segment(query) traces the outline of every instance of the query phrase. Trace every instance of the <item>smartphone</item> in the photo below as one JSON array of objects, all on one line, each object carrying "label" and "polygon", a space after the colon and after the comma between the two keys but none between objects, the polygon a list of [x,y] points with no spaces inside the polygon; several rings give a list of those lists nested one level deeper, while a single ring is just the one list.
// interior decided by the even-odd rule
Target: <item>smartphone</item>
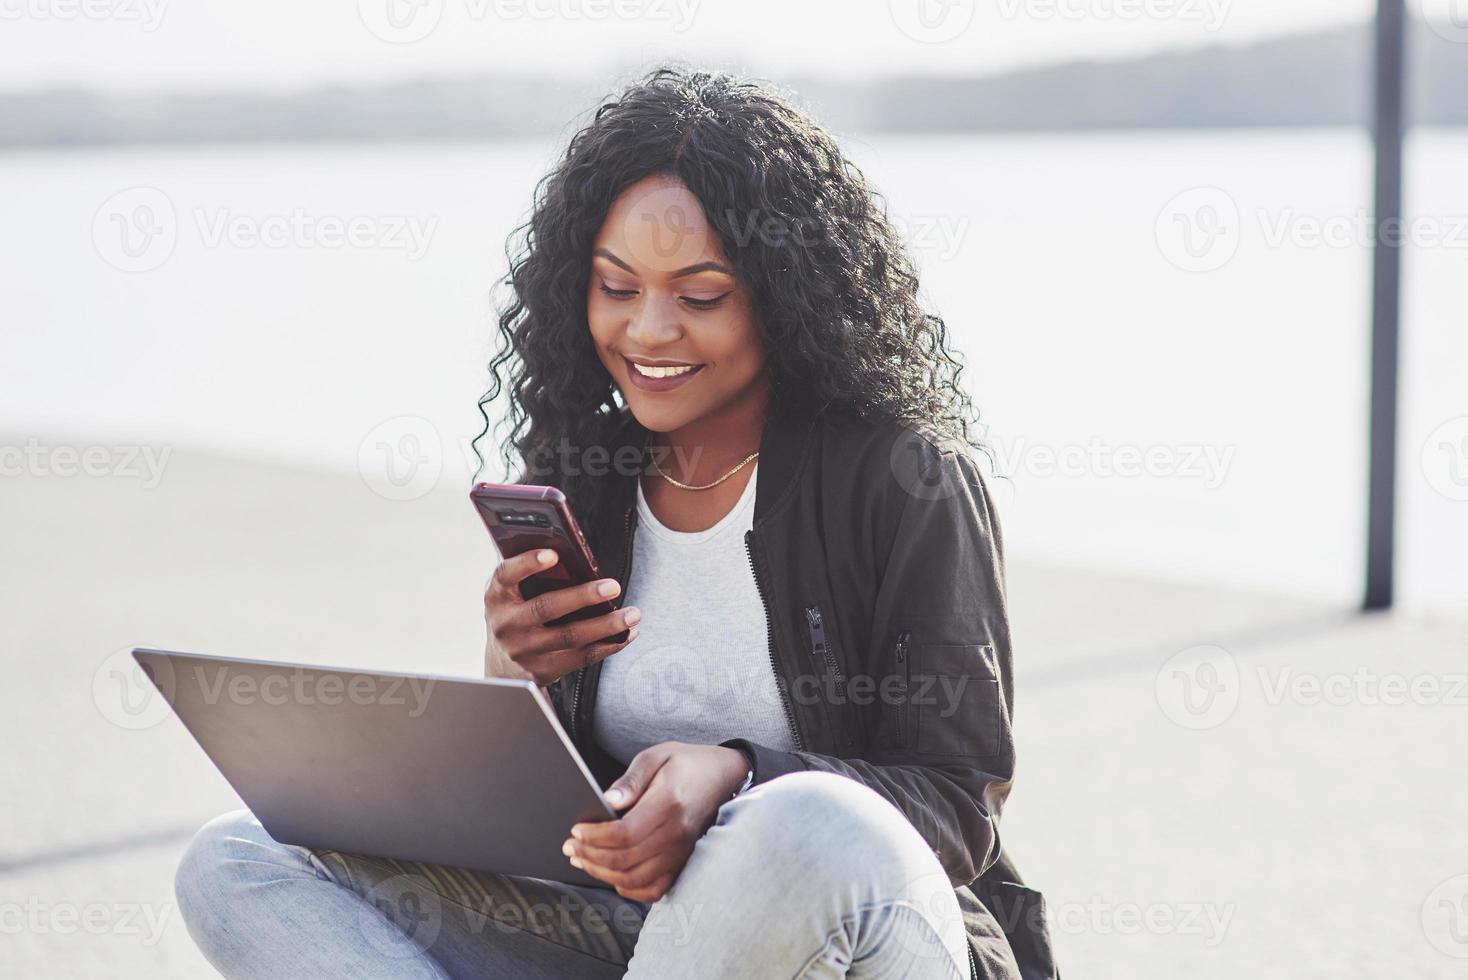
[{"label": "smartphone", "polygon": [[[558,488],[532,485],[504,485],[480,483],[471,490],[470,497],[502,557],[507,559],[536,549],[549,549],[556,552],[559,560],[550,568],[522,580],[519,587],[523,598],[530,599],[547,592],[589,582],[601,577],[595,558],[562,492]],[[613,611],[617,607],[610,601],[601,601],[547,623],[554,626],[596,617]],[[624,642],[629,632],[624,630],[608,639],[614,642]]]}]

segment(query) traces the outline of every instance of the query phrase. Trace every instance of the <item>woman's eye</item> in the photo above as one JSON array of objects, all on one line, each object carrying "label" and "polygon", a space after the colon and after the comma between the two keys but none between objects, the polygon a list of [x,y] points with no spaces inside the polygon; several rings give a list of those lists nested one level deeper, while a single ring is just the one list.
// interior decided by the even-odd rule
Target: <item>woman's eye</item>
[{"label": "woman's eye", "polygon": [[625,299],[636,295],[637,290],[620,290],[612,288],[604,282],[600,284],[600,290],[607,295],[616,299]]},{"label": "woman's eye", "polygon": [[687,305],[696,309],[710,309],[716,306],[726,298],[732,290],[711,298],[681,297],[682,301]]}]

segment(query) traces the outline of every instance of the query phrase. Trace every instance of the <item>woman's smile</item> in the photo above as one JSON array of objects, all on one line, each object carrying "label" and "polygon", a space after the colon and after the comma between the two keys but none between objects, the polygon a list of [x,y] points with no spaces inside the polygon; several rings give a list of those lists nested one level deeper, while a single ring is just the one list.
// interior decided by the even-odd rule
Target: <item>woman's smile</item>
[{"label": "woman's smile", "polygon": [[666,392],[682,387],[703,370],[705,364],[634,357],[623,354],[622,359],[630,382],[641,390],[652,392]]}]

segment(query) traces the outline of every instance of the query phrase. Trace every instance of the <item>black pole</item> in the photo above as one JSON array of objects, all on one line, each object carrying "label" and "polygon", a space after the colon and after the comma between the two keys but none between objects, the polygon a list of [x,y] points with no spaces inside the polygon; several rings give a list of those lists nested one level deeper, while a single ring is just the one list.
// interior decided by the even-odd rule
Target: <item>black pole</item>
[{"label": "black pole", "polygon": [[1367,610],[1389,609],[1393,602],[1394,582],[1396,462],[1402,223],[1402,174],[1405,121],[1405,80],[1406,49],[1404,0],[1378,0],[1376,31],[1374,132],[1376,155],[1374,216],[1375,220],[1371,362],[1369,480],[1366,587],[1363,607]]}]

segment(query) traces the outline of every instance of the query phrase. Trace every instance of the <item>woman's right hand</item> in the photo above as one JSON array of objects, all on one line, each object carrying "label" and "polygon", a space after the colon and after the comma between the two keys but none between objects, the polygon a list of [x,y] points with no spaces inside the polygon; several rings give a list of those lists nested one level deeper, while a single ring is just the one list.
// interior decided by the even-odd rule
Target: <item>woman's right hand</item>
[{"label": "woman's right hand", "polygon": [[[484,674],[491,677],[532,680],[542,688],[582,667],[595,663],[624,648],[636,635],[641,612],[634,607],[622,608],[594,618],[553,626],[543,625],[577,610],[615,598],[621,590],[616,580],[604,579],[551,591],[526,601],[520,593],[519,582],[554,565],[559,558],[552,549],[539,549],[501,561],[484,595],[487,632]],[[629,629],[628,639],[620,644],[605,639]]]}]

